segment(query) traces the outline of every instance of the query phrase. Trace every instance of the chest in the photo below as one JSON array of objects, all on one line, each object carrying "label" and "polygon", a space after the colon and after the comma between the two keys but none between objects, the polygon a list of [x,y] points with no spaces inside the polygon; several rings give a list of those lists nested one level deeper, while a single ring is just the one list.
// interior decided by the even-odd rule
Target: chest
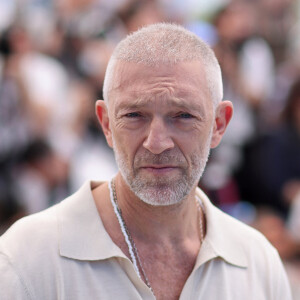
[{"label": "chest", "polygon": [[194,267],[196,258],[195,255],[189,254],[184,254],[180,257],[164,255],[161,257],[156,257],[156,255],[148,255],[148,258],[145,258],[143,265],[144,270],[157,300],[164,299],[179,299],[179,298],[184,286]]}]

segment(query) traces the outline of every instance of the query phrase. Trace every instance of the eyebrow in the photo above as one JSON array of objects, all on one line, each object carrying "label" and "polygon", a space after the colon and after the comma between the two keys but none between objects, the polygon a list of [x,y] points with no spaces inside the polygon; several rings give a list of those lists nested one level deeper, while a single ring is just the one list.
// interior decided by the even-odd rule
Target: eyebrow
[{"label": "eyebrow", "polygon": [[[200,101],[192,104],[188,102],[184,101],[179,98],[175,97],[171,97],[171,98],[166,99],[166,103],[168,103],[172,105],[177,108],[179,108],[190,111],[194,110],[198,112],[203,112],[204,106]],[[132,110],[139,110],[139,109],[147,107],[149,104],[149,99],[148,99],[144,97],[140,97],[138,98],[132,99],[128,99],[129,103],[121,103],[118,108],[118,112],[125,109]]]}]

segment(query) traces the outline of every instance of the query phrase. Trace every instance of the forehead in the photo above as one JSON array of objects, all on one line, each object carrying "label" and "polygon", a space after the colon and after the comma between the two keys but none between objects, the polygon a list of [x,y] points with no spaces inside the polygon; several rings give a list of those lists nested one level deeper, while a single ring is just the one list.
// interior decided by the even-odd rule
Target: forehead
[{"label": "forehead", "polygon": [[171,100],[187,104],[190,101],[211,101],[203,65],[200,61],[192,61],[190,62],[181,62],[173,65],[167,64],[156,66],[149,66],[128,62],[118,62],[116,66],[116,70],[110,98],[115,104],[122,102],[129,102],[133,99],[135,101],[142,99],[148,102],[155,99],[164,99],[166,103]]}]

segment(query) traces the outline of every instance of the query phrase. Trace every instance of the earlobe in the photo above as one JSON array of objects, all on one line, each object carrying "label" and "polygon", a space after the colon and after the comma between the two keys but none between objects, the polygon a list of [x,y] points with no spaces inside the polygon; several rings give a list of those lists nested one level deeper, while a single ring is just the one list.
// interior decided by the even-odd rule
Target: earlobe
[{"label": "earlobe", "polygon": [[104,134],[106,138],[107,142],[110,147],[112,147],[112,138],[110,126],[108,111],[106,104],[103,100],[97,100],[96,105],[96,114],[99,122],[102,128]]},{"label": "earlobe", "polygon": [[218,106],[216,110],[215,119],[212,138],[211,143],[211,148],[214,148],[218,146],[221,140],[230,121],[233,114],[233,106],[231,102],[229,101],[222,101]]}]

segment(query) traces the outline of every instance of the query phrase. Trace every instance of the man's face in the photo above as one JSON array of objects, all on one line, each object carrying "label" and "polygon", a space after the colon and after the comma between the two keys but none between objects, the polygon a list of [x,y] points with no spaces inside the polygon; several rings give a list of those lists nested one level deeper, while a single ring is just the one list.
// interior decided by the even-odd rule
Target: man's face
[{"label": "man's face", "polygon": [[158,67],[152,67],[131,63],[125,63],[119,64],[115,87],[110,94],[109,113],[109,121],[111,133],[111,141],[120,171],[124,179],[134,193],[143,201],[152,205],[169,205],[177,203],[184,199],[197,184],[203,172],[209,153],[214,121],[214,111],[201,62],[182,62],[173,66],[165,65]]}]

